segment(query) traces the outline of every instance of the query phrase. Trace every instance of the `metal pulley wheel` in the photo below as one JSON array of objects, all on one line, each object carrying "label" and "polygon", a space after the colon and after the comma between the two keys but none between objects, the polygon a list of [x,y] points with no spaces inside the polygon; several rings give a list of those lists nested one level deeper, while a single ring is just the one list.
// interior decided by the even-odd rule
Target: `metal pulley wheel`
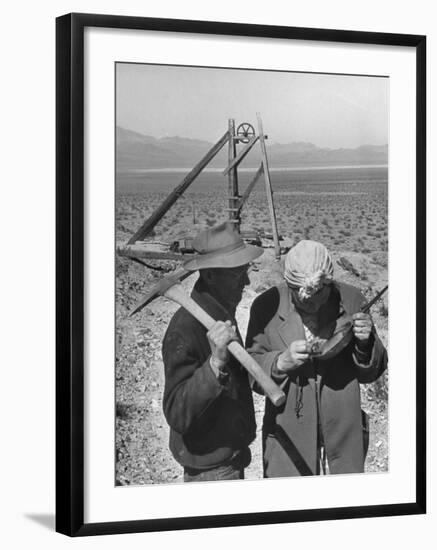
[{"label": "metal pulley wheel", "polygon": [[236,134],[239,139],[242,143],[248,143],[255,135],[255,130],[253,126],[251,124],[247,123],[243,123],[238,126],[236,130]]}]

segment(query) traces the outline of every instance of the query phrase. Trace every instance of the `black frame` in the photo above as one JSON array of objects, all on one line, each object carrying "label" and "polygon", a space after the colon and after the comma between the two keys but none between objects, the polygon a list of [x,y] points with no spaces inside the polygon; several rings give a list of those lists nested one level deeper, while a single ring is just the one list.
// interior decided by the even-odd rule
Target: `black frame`
[{"label": "black frame", "polygon": [[[56,19],[56,131],[57,135],[56,158],[56,209],[56,274],[57,278],[56,303],[56,530],[70,536],[77,536],[295,522],[418,514],[426,513],[426,336],[426,64],[426,36],[227,23],[87,14],[68,14]],[[416,359],[416,502],[383,505],[211,516],[202,516],[84,524],[84,428],[84,349],[84,306],[84,181],[83,177],[84,159],[84,27],[98,27],[294,39],[411,47],[416,49],[416,197],[417,201],[416,212],[416,308],[417,338]]]}]

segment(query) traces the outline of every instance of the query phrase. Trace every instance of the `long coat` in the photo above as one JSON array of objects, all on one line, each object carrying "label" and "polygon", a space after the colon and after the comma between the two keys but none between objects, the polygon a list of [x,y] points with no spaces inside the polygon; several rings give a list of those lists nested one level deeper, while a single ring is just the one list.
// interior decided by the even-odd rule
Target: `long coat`
[{"label": "long coat", "polygon": [[[165,371],[165,385],[163,403],[164,413],[170,428],[170,448],[176,460],[183,466],[201,470],[217,467],[235,456],[238,452],[247,450],[248,445],[254,440],[256,432],[255,418],[252,394],[247,373],[239,363],[231,356],[227,366],[228,376],[222,380],[217,379],[210,366],[211,349],[206,335],[206,329],[189,313],[181,307],[172,318],[165,335],[162,349]],[[192,298],[216,320],[230,320],[236,324],[230,315],[208,292],[202,282],[198,281],[193,289]]]},{"label": "long coat", "polygon": [[[359,383],[371,383],[378,378],[387,366],[387,352],[374,330],[372,333],[367,353],[361,353],[356,346],[354,340],[338,355],[328,360],[311,359],[288,375],[280,372],[276,368],[277,357],[294,341],[306,338],[301,317],[293,305],[288,287],[284,284],[270,289],[257,297],[252,305],[246,343],[249,353],[282,388],[287,396],[285,404],[278,409],[267,400],[263,424],[263,460],[265,477],[279,477],[318,474],[318,442],[322,437],[326,451],[330,473],[364,472],[365,451],[363,442],[362,419]],[[341,283],[334,283],[327,303],[318,314],[334,321],[342,307],[348,315],[358,312],[364,301],[363,295],[355,287]]]}]

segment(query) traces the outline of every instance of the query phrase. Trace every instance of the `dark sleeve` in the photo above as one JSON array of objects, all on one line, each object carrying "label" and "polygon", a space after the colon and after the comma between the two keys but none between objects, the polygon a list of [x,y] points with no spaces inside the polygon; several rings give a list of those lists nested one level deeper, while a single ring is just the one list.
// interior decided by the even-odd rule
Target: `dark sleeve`
[{"label": "dark sleeve", "polygon": [[165,385],[163,401],[164,413],[168,423],[176,432],[183,434],[202,424],[214,411],[214,407],[225,387],[217,379],[210,366],[209,361],[210,356],[203,363],[199,358],[199,354],[196,350],[193,340],[186,334],[182,334],[177,331],[170,331],[165,336],[162,349],[165,372]]},{"label": "dark sleeve", "polygon": [[[377,380],[386,369],[388,361],[386,349],[378,336],[374,326],[366,349],[361,349],[355,344],[352,355],[357,371],[357,378],[360,383],[371,383]],[[359,311],[362,305],[366,303],[365,297],[359,292],[357,298],[359,305],[355,311]]]},{"label": "dark sleeve", "polygon": [[[279,293],[276,286],[255,299],[251,307],[248,327],[246,339],[246,348],[248,352],[264,371],[268,375],[279,385],[285,384],[288,377],[285,373],[281,373],[276,370],[276,365],[278,357],[283,350],[274,348],[266,330],[266,327],[277,311],[279,304]],[[258,393],[263,394],[263,390],[251,379],[252,388]]]},{"label": "dark sleeve", "polygon": [[368,349],[362,352],[356,345],[352,354],[357,372],[357,378],[360,383],[371,383],[378,379],[385,370],[386,370],[388,361],[386,349],[374,329],[370,338]]}]

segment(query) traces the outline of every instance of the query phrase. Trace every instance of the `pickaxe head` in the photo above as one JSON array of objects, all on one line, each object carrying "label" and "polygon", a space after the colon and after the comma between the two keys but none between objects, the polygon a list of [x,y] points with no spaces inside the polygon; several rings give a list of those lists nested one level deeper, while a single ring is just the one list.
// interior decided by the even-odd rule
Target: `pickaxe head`
[{"label": "pickaxe head", "polygon": [[168,289],[177,283],[185,279],[194,272],[192,271],[188,271],[182,268],[175,271],[174,273],[164,276],[141,301],[137,303],[137,304],[129,314],[129,318],[130,317],[139,312],[156,298],[165,294]]}]

